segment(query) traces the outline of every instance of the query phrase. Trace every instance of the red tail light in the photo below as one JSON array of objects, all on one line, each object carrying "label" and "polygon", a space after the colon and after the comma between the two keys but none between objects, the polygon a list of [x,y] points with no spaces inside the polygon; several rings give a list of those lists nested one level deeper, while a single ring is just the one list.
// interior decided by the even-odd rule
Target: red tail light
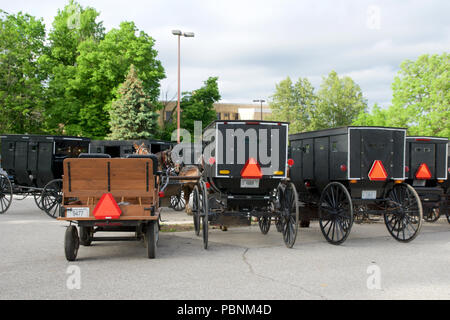
[{"label": "red tail light", "polygon": [[163,191],[160,191],[158,194],[160,198],[164,198],[165,195]]},{"label": "red tail light", "polygon": [[422,163],[419,168],[415,176],[416,176],[417,179],[426,180],[431,179],[432,176],[430,171],[426,163]]},{"label": "red tail light", "polygon": [[260,166],[254,158],[249,158],[241,172],[241,177],[251,179],[261,179],[262,177],[262,172]]},{"label": "red tail light", "polygon": [[246,122],[246,125],[258,125],[261,123],[259,122]]},{"label": "red tail light", "polygon": [[209,182],[206,182],[205,185],[208,190],[211,186]]},{"label": "red tail light", "polygon": [[308,181],[304,183],[305,187],[307,187],[307,188],[311,186],[311,183]]},{"label": "red tail light", "polygon": [[405,166],[405,173],[408,173],[410,170],[408,166]]},{"label": "red tail light", "polygon": [[216,160],[214,159],[216,158],[213,157],[209,158],[209,164],[212,165],[214,164]]},{"label": "red tail light", "polygon": [[340,166],[340,170],[343,172],[346,172],[347,170],[347,166],[344,164]]},{"label": "red tail light", "polygon": [[295,163],[293,159],[288,159],[288,162],[287,162],[290,167],[291,165],[291,168],[294,164]]},{"label": "red tail light", "polygon": [[383,162],[379,160],[375,160],[370,171],[368,175],[370,180],[373,181],[385,181],[387,178],[387,173],[382,163]]}]

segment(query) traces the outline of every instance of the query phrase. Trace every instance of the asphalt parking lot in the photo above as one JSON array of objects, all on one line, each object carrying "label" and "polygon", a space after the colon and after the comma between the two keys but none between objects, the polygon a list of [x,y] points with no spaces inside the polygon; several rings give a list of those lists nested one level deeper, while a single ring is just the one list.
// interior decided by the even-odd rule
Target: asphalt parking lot
[{"label": "asphalt parking lot", "polygon": [[[287,249],[284,245],[281,236],[273,227],[265,237],[256,226],[230,229],[226,232],[214,229],[210,234],[210,247],[206,252],[202,247],[202,241],[191,232],[161,233],[157,260],[146,259],[143,243],[137,242],[95,243],[90,247],[80,247],[77,261],[70,263],[64,257],[63,242],[66,223],[56,221],[49,218],[35,207],[33,200],[27,199],[21,202],[15,201],[9,211],[0,217],[0,299],[228,299],[450,299],[450,226],[444,218],[433,224],[424,223],[421,234],[410,244],[399,243],[390,237],[382,222],[354,226],[348,240],[341,246],[331,246],[322,238],[317,222],[307,229],[300,229],[300,234],[294,249]],[[165,208],[164,220],[192,220],[183,213],[174,213]],[[78,281],[71,282],[75,274]]]}]

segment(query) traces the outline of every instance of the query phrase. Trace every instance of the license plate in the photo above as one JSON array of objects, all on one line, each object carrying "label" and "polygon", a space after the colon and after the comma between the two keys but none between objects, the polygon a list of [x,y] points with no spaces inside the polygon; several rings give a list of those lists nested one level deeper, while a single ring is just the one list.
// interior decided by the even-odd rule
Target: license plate
[{"label": "license plate", "polygon": [[90,211],[88,207],[82,207],[78,208],[67,208],[66,217],[69,218],[89,218],[90,214]]},{"label": "license plate", "polygon": [[241,188],[259,188],[259,179],[241,179]]},{"label": "license plate", "polygon": [[362,199],[376,199],[377,194],[376,190],[363,190],[362,193]]},{"label": "license plate", "polygon": [[415,179],[414,181],[413,179],[413,186],[422,187],[424,187],[426,183],[426,180],[419,180]]}]

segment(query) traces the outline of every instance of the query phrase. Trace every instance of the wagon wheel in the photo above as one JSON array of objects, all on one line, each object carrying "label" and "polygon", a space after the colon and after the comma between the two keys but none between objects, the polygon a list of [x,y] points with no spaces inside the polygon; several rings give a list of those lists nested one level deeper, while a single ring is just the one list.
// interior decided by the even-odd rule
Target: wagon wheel
[{"label": "wagon wheel", "polygon": [[385,214],[384,215],[384,220],[389,233],[397,240],[401,242],[408,242],[414,239],[419,232],[422,225],[423,211],[420,199],[416,191],[408,184],[403,183],[401,184],[396,184],[388,193],[387,198],[388,200]]},{"label": "wagon wheel", "polygon": [[200,232],[200,211],[199,211],[201,203],[200,195],[198,186],[195,186],[193,190],[193,209],[192,207],[193,214],[194,230],[196,235],[199,236]]},{"label": "wagon wheel", "polygon": [[43,209],[50,217],[55,218],[59,216],[62,199],[62,179],[56,179],[49,182],[44,188],[42,194],[42,198],[41,202]]},{"label": "wagon wheel", "polygon": [[202,180],[199,182],[200,186],[201,194],[199,203],[200,203],[199,209],[200,211],[200,216],[202,219],[202,230],[204,249],[208,249],[208,243],[209,221],[209,212],[208,201],[207,190],[205,182]]},{"label": "wagon wheel", "polygon": [[347,238],[351,230],[353,222],[353,207],[351,197],[345,186],[338,182],[330,182],[322,192],[319,205],[319,222],[322,233],[328,242],[335,245],[342,244]]},{"label": "wagon wheel", "polygon": [[176,211],[181,211],[185,209],[186,205],[186,203],[184,197],[184,191],[180,190],[181,191],[177,194],[170,197],[170,207],[174,209]]},{"label": "wagon wheel", "polygon": [[263,216],[258,218],[258,222],[260,229],[262,233],[263,234],[267,234],[270,229],[271,225],[271,217]]},{"label": "wagon wheel", "polygon": [[67,227],[65,234],[64,244],[65,252],[66,259],[69,261],[75,261],[78,251],[80,243],[80,237],[79,239],[77,228],[73,225],[71,225]]},{"label": "wagon wheel", "polygon": [[6,212],[10,206],[13,198],[13,194],[12,185],[8,177],[2,174],[0,174],[0,214],[2,214]]},{"label": "wagon wheel", "polygon": [[23,193],[14,195],[15,198],[13,199],[20,201],[24,200],[31,194],[28,192]]},{"label": "wagon wheel", "polygon": [[280,185],[277,190],[279,195],[280,209],[279,210],[284,243],[288,248],[292,248],[296,240],[298,232],[299,217],[298,196],[296,189],[293,183],[287,183],[283,188],[280,183]]},{"label": "wagon wheel", "polygon": [[276,217],[275,220],[275,224],[277,231],[281,233],[283,230],[282,225],[282,221],[280,217]]},{"label": "wagon wheel", "polygon": [[424,218],[424,220],[431,223],[435,222],[439,219],[440,215],[440,213],[439,208],[428,208],[423,210]]},{"label": "wagon wheel", "polygon": [[40,210],[44,210],[43,206],[42,205],[42,196],[41,198],[42,192],[36,192],[34,193],[33,194],[34,200],[37,206]]}]

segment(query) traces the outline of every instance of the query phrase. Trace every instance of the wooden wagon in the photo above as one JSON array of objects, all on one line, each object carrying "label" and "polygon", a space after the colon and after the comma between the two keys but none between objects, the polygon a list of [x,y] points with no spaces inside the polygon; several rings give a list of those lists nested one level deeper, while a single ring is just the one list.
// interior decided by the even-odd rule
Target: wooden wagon
[{"label": "wooden wagon", "polygon": [[[157,170],[157,160],[155,156],[130,156],[130,158],[102,158],[97,155],[80,155],[84,158],[64,160],[63,192],[61,216],[58,220],[71,222],[65,233],[65,253],[67,260],[72,261],[76,259],[79,245],[89,246],[92,241],[111,241],[140,240],[144,239],[147,247],[147,254],[149,258],[155,258],[159,231],[159,176]],[[99,237],[93,236],[99,232],[134,232],[134,237]],[[79,234],[76,227],[73,223],[77,224],[79,228]]]},{"label": "wooden wagon", "polygon": [[353,225],[355,211],[375,215],[382,215],[386,226],[392,237],[401,242],[412,241],[417,235],[421,227],[423,214],[421,202],[416,190],[406,183],[405,168],[406,129],[398,128],[372,127],[343,127],[296,134],[290,136],[291,151],[292,157],[295,162],[290,172],[291,179],[296,185],[303,208],[302,212],[309,213],[309,217],[305,215],[302,219],[306,220],[318,216],[321,230],[327,241],[333,244],[342,244],[347,238]]},{"label": "wooden wagon", "polygon": [[55,218],[58,216],[60,207],[63,166],[63,160],[67,158],[76,158],[81,153],[88,151],[90,139],[86,138],[65,136],[25,135],[0,135],[1,145],[1,157],[2,161],[1,165],[7,174],[0,174],[0,214],[5,213],[10,206],[15,195],[17,200],[25,199],[28,196],[33,196],[37,206],[46,212],[50,217]]},{"label": "wooden wagon", "polygon": [[428,222],[434,222],[438,220],[441,213],[445,213],[447,204],[446,194],[446,184],[448,176],[448,139],[436,137],[407,137],[406,142],[406,172],[407,182],[413,186],[421,199],[424,213],[424,219]]}]

